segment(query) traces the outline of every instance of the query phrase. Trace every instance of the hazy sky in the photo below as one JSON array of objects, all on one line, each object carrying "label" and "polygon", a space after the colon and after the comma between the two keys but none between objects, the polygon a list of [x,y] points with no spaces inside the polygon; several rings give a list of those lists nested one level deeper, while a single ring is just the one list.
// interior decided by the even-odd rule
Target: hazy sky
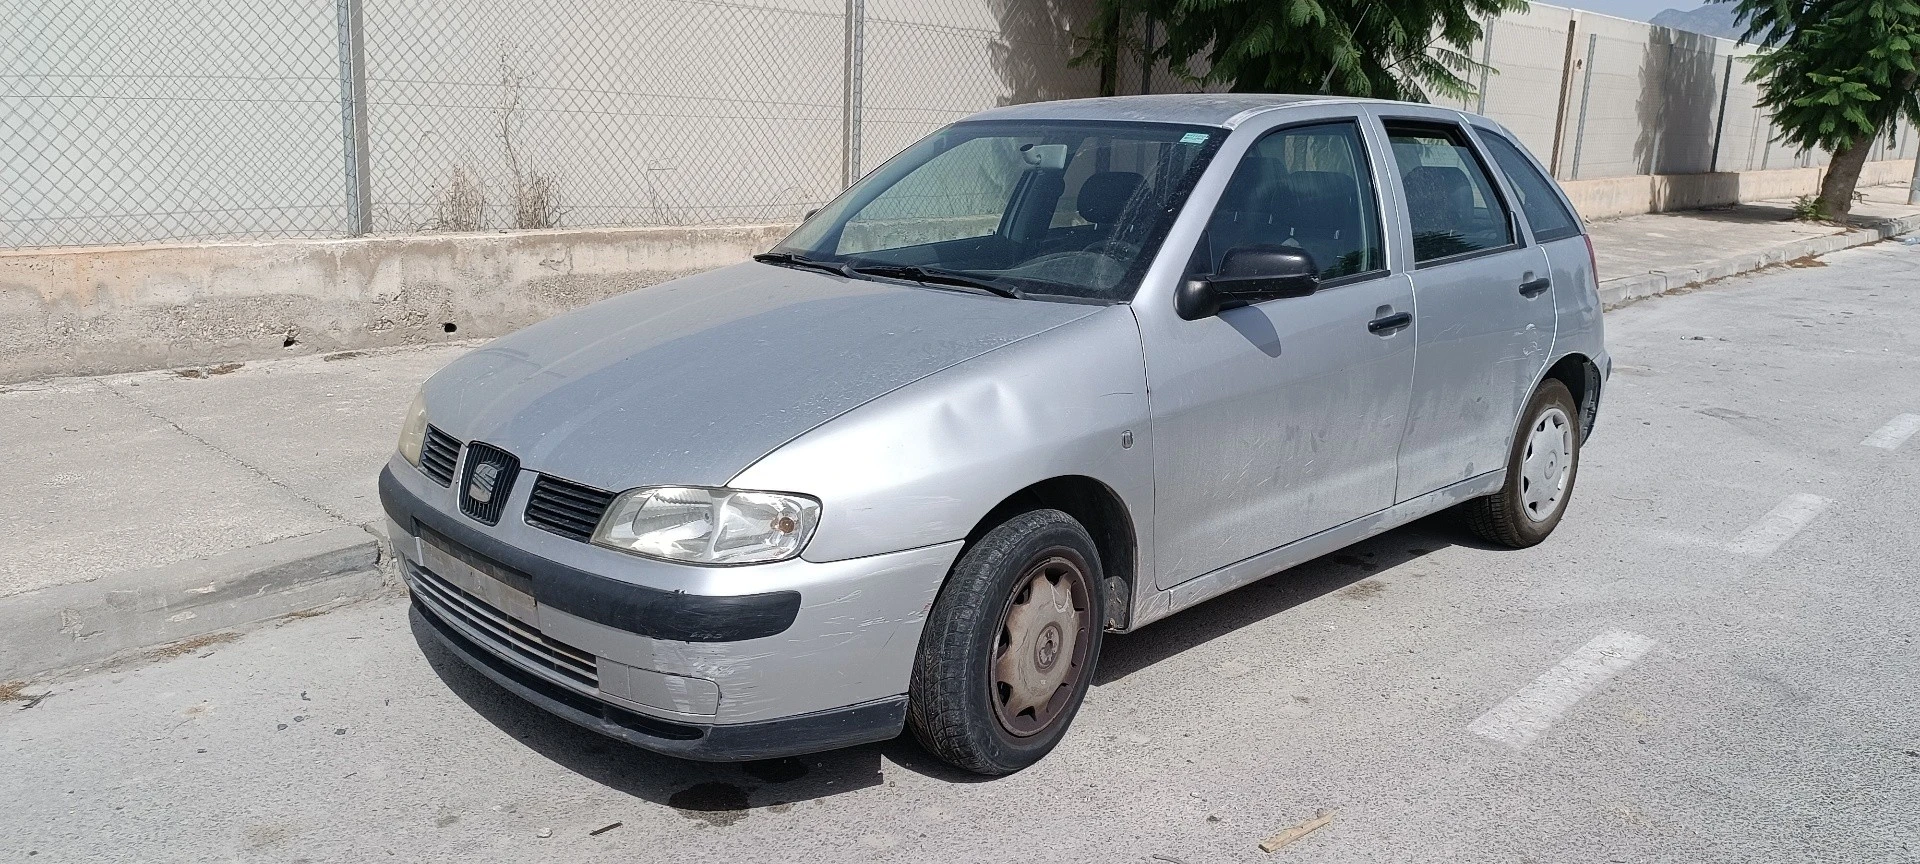
[{"label": "hazy sky", "polygon": [[1540,0],[1550,5],[1572,7],[1635,20],[1645,21],[1666,8],[1692,9],[1704,4],[1705,0]]}]

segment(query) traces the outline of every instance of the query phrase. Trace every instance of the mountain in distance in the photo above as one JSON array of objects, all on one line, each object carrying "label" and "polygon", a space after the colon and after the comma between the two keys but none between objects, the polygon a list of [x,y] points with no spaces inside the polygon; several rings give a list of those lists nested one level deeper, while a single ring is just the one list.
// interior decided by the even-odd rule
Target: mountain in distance
[{"label": "mountain in distance", "polygon": [[1650,23],[1657,26],[1707,35],[1738,40],[1744,29],[1738,22],[1737,2],[1711,2],[1691,10],[1667,9],[1654,16]]}]

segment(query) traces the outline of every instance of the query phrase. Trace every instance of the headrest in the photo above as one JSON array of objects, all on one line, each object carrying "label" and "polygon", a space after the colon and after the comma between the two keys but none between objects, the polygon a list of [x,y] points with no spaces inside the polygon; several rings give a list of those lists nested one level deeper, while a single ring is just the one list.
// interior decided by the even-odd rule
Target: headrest
[{"label": "headrest", "polygon": [[1097,225],[1104,225],[1114,222],[1120,215],[1143,181],[1142,174],[1130,172],[1107,171],[1095,173],[1087,177],[1080,188],[1077,198],[1077,210],[1082,219]]}]

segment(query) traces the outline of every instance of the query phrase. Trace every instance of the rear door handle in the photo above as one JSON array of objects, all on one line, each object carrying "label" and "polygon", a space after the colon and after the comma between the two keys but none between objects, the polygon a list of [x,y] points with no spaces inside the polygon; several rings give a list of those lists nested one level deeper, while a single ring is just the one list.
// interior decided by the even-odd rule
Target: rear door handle
[{"label": "rear door handle", "polygon": [[1548,290],[1552,285],[1550,277],[1541,277],[1520,284],[1518,289],[1521,296],[1532,297]]},{"label": "rear door handle", "polygon": [[1413,317],[1410,312],[1400,312],[1371,320],[1368,324],[1368,329],[1371,333],[1386,335],[1412,324]]}]

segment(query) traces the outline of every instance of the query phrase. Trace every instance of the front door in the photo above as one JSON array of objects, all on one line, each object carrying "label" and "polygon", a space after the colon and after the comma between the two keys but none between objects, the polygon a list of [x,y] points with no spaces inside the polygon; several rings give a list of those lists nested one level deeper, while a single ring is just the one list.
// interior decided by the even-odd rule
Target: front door
[{"label": "front door", "polygon": [[1415,329],[1419,359],[1399,462],[1398,500],[1403,501],[1503,467],[1518,417],[1552,352],[1556,318],[1549,261],[1540,246],[1525,244],[1499,186],[1463,126],[1451,121],[1387,119],[1384,125],[1406,209],[1404,242],[1409,242],[1415,263],[1412,277],[1417,306]]},{"label": "front door", "polygon": [[1307,253],[1317,265],[1322,285],[1315,293],[1229,309],[1211,318],[1142,323],[1152,411],[1156,492],[1156,584],[1162,589],[1393,505],[1395,464],[1414,368],[1411,282],[1388,269],[1372,161],[1356,120],[1342,117],[1278,129],[1258,138],[1235,168],[1193,253],[1190,275],[1213,273],[1230,250],[1261,245],[1294,247]]}]

